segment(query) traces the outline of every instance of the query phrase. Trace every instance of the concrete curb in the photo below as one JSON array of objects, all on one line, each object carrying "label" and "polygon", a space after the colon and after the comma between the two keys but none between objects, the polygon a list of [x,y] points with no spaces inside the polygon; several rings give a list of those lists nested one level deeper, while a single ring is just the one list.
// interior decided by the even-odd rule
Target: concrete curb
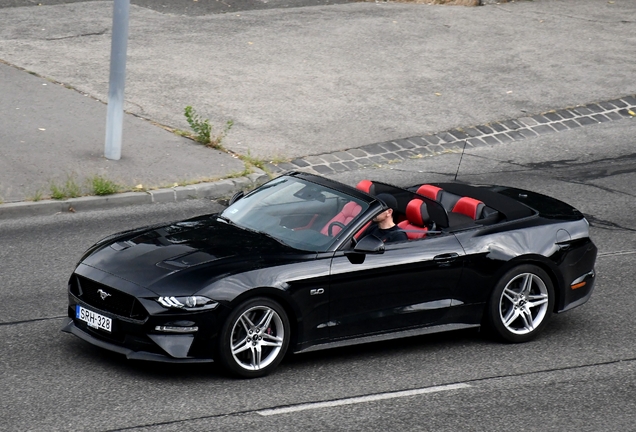
[{"label": "concrete curb", "polygon": [[267,181],[271,178],[261,169],[245,177],[221,180],[216,182],[196,184],[165,189],[161,189],[142,192],[129,192],[104,196],[93,196],[74,198],[63,200],[45,200],[33,202],[29,201],[0,204],[0,220],[15,219],[26,217],[47,216],[62,213],[80,211],[88,211],[143,204],[176,202],[191,199],[216,199],[228,197],[241,190],[251,189]]}]

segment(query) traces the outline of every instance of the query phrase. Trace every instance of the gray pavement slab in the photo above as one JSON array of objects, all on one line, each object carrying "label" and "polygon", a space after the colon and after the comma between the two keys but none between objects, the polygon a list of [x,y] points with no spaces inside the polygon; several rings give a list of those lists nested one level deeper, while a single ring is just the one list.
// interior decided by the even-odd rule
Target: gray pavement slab
[{"label": "gray pavement slab", "polygon": [[64,186],[69,178],[86,190],[86,181],[97,175],[129,188],[140,185],[145,189],[172,186],[177,183],[218,179],[244,170],[244,165],[240,160],[214,149],[210,149],[167,131],[147,121],[131,115],[125,115],[123,130],[122,157],[118,162],[103,158],[105,138],[106,105],[71,89],[4,64],[0,64],[0,197],[4,203],[50,195],[50,185]]}]

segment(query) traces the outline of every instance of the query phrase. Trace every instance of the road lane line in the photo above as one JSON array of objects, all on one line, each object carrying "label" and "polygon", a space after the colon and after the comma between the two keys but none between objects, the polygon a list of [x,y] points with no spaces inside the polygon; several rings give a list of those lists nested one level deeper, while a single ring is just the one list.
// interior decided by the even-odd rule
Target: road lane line
[{"label": "road lane line", "polygon": [[627,255],[636,254],[636,250],[627,250],[627,251],[607,252],[602,252],[598,253],[598,257],[613,256]]},{"label": "road lane line", "polygon": [[416,389],[401,391],[376,394],[372,395],[348,398],[323,402],[307,403],[285,407],[261,410],[255,412],[262,416],[269,416],[297,412],[306,410],[326,408],[384,400],[445,391],[467,388],[471,387],[470,385],[463,383],[454,384]]}]

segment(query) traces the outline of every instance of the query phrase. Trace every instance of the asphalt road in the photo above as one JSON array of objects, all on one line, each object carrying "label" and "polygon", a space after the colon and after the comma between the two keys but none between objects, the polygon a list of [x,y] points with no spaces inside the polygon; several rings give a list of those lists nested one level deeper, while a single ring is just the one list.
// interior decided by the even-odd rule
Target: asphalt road
[{"label": "asphalt road", "polygon": [[[593,238],[599,248],[597,288],[591,300],[584,306],[553,318],[546,332],[534,342],[518,345],[499,344],[471,331],[428,336],[288,357],[274,374],[258,380],[236,380],[223,375],[214,365],[178,366],[132,362],[94,347],[60,331],[66,306],[65,283],[82,251],[100,237],[119,229],[218,210],[220,204],[196,201],[2,222],[0,226],[2,274],[0,313],[0,418],[0,430],[97,430],[174,431],[245,430],[432,430],[437,431],[480,430],[568,431],[633,430],[636,419],[636,321],[632,318],[636,303],[633,292],[636,275],[636,224],[633,218],[636,178],[636,158],[633,144],[636,122],[629,119],[512,144],[473,149],[463,155],[457,180],[525,187],[561,198],[581,209],[589,217]],[[350,184],[369,177],[404,185],[426,180],[448,180],[456,175],[459,153],[403,162],[380,169],[339,174],[337,178]]]}]

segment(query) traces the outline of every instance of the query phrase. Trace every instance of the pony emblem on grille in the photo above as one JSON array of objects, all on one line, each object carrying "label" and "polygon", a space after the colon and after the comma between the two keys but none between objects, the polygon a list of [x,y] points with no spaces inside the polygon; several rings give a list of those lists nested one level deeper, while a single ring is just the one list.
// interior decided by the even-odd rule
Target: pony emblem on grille
[{"label": "pony emblem on grille", "polygon": [[97,293],[99,294],[102,300],[104,300],[108,297],[112,295],[108,293],[101,289],[98,289]]}]

